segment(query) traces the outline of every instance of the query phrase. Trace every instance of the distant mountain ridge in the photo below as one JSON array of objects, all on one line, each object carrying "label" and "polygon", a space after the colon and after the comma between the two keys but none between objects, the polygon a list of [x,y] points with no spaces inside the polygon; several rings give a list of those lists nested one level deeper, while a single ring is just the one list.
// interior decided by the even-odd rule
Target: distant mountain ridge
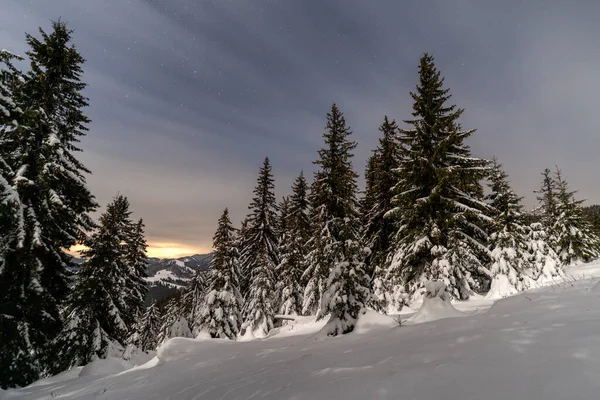
[{"label": "distant mountain ridge", "polygon": [[195,254],[197,255],[183,257],[174,259],[170,258],[158,259],[160,258],[149,258],[148,261],[149,264],[146,270],[148,276],[147,280],[150,282],[162,282],[166,284],[181,286],[185,286],[198,269],[204,271],[208,270],[209,265],[212,258],[212,254]]},{"label": "distant mountain ridge", "polygon": [[[209,269],[209,266],[213,256],[211,252],[208,254],[198,254],[177,258],[158,258],[152,257],[147,259],[148,265],[146,272],[149,285],[149,292],[145,303],[150,303],[155,300],[158,301],[168,296],[177,290],[186,286],[197,270],[205,271]],[[84,260],[80,258],[74,258],[75,264],[81,264]]]}]

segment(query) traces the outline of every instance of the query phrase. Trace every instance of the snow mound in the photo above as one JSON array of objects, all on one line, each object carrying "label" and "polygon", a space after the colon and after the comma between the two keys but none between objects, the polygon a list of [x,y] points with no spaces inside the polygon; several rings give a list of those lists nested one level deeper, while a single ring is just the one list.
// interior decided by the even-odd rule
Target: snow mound
[{"label": "snow mound", "polygon": [[198,333],[195,338],[197,341],[214,340],[219,340],[217,339],[213,339],[211,336],[209,331],[205,329],[201,329]]},{"label": "snow mound", "polygon": [[132,368],[131,363],[121,358],[111,358],[104,359],[97,359],[84,366],[79,373],[79,377],[100,376],[115,375],[113,374],[119,373]]},{"label": "snow mound", "polygon": [[398,326],[399,324],[391,317],[387,315],[384,315],[373,310],[363,310],[358,319],[353,332],[361,334],[368,333],[374,330],[381,329],[390,329]]},{"label": "snow mound", "polygon": [[316,316],[293,316],[294,320],[287,321],[287,323],[270,331],[266,339],[290,337],[293,336],[315,334],[322,330],[330,317],[327,316],[319,320],[316,319]]},{"label": "snow mound", "polygon": [[158,365],[160,360],[159,360],[157,356],[155,356],[148,361],[140,365],[138,365],[134,366],[134,367],[122,372],[123,373],[127,373],[135,371],[149,369],[154,367]]},{"label": "snow mound", "polygon": [[511,284],[507,276],[501,274],[494,277],[489,291],[485,297],[486,299],[491,300],[500,299],[509,296],[514,295],[518,293],[513,284]]},{"label": "snow mound", "polygon": [[150,361],[157,358],[155,351],[144,351],[141,349],[130,345],[126,349],[122,357],[124,360],[128,361],[132,368],[141,368],[145,365]]},{"label": "snow mound", "polygon": [[425,284],[426,291],[422,306],[420,308],[417,313],[408,320],[411,324],[415,324],[433,321],[445,318],[465,316],[466,314],[459,311],[451,304],[449,295],[445,283],[438,281],[430,281]]},{"label": "snow mound", "polygon": [[194,339],[178,337],[176,337],[166,341],[165,343],[158,348],[156,356],[161,363],[182,358],[182,356],[191,352],[198,346],[194,346],[199,342]]}]

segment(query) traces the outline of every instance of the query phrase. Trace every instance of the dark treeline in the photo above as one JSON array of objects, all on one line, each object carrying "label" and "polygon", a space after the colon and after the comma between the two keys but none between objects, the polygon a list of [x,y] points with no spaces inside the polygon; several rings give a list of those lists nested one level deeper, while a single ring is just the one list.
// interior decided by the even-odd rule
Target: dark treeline
[{"label": "dark treeline", "polygon": [[[444,281],[452,298],[466,300],[475,293],[501,297],[544,284],[564,274],[564,267],[600,256],[599,206],[583,207],[560,170],[544,170],[536,194],[540,206],[527,213],[499,161],[474,157],[466,141],[476,130],[464,128],[459,121],[464,110],[452,104],[450,92],[429,54],[421,57],[412,108],[401,113],[411,117],[400,124],[388,116],[382,116],[379,141],[365,168],[365,190],[360,193],[353,158],[356,144],[342,111],[334,104],[327,114],[322,144],[314,162],[318,171],[309,179],[300,171],[288,197],[276,199],[274,174],[268,157],[260,168],[247,218],[236,229],[225,207],[213,239],[213,257],[208,272],[197,272],[186,288],[162,302],[144,307],[146,255],[143,221],[133,221],[127,198],[118,194],[96,223],[88,215],[98,207],[84,180],[89,171],[76,159],[79,139],[87,129],[85,86],[80,79],[84,60],[70,42],[72,31],[57,21],[49,34],[40,30],[39,38],[27,34],[29,70],[24,72],[13,66],[20,57],[0,51],[0,327],[0,387],[23,386],[41,377],[92,361],[96,357],[128,357],[133,350],[151,351],[172,336],[236,339],[241,336],[264,337],[282,321],[277,315],[327,317],[324,332],[330,336],[351,332],[363,309],[370,308],[383,313],[397,313],[406,304],[423,296],[426,281]],[[73,276],[68,270],[77,269],[66,250],[79,243],[86,246],[85,261]]]}]

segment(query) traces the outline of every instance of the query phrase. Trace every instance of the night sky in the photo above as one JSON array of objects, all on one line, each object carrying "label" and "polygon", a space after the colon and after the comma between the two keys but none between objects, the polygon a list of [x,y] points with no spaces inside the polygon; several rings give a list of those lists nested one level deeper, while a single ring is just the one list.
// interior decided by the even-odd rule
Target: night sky
[{"label": "night sky", "polygon": [[88,62],[84,66],[92,123],[80,158],[93,173],[89,178],[89,187],[103,206],[119,192],[129,197],[135,216],[145,218],[151,256],[169,256],[208,251],[220,212],[228,206],[236,223],[246,215],[259,167],[266,155],[272,159],[278,197],[287,194],[292,181],[301,169],[311,177],[329,106],[335,101],[344,113],[358,143],[354,167],[362,175],[367,158],[379,138],[377,128],[386,114],[400,121],[411,116],[410,90],[416,85],[418,58],[426,51],[433,54],[457,105],[466,109],[462,120],[464,127],[478,129],[469,142],[475,156],[496,157],[505,165],[516,191],[525,197],[526,206],[533,207],[542,169],[558,164],[574,189],[590,203],[600,203],[600,126],[597,121],[600,89],[600,2],[596,0],[565,1],[545,0],[470,1],[262,0],[129,0],[1,0],[0,5],[0,47],[24,55],[26,32],[35,34],[40,26],[49,31],[51,19],[63,18],[74,31],[74,43]]}]

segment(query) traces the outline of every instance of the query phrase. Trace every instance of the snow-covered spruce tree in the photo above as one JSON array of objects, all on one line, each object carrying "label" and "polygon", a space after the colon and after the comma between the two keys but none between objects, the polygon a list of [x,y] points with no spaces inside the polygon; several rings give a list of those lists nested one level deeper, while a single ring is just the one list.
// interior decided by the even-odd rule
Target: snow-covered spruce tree
[{"label": "snow-covered spruce tree", "polygon": [[124,196],[118,195],[106,208],[99,220],[100,226],[88,241],[89,248],[81,252],[85,260],[76,276],[75,284],[68,298],[64,312],[65,327],[55,342],[56,357],[52,366],[52,372],[57,373],[75,366],[87,364],[96,357],[120,356],[134,325],[137,308],[135,304],[130,304],[131,297],[129,293],[132,272],[126,260],[126,247],[125,243],[131,228],[129,202]]},{"label": "snow-covered spruce tree", "polygon": [[[20,201],[19,197],[13,186],[15,174],[12,161],[19,131],[28,128],[23,126],[24,118],[23,112],[15,101],[14,89],[20,85],[23,76],[12,64],[12,60],[21,60],[21,58],[5,50],[0,50],[0,278],[4,270],[4,255],[12,236],[18,233]],[[5,314],[0,311],[0,318],[4,318]]]},{"label": "snow-covered spruce tree", "polygon": [[[371,306],[380,312],[398,311],[391,296],[393,291],[392,284],[387,278],[388,262],[392,236],[396,229],[393,219],[385,216],[392,208],[393,190],[398,182],[398,175],[394,172],[398,169],[400,160],[400,143],[398,139],[398,127],[394,120],[390,121],[386,115],[383,122],[379,129],[383,136],[379,140],[379,145],[370,159],[370,169],[367,174],[370,185],[366,193],[365,199],[369,198],[370,209],[366,210],[366,225],[364,233],[365,244],[371,249],[371,254],[367,259],[368,269],[371,273],[373,285],[373,295],[370,302]],[[396,310],[388,310],[389,306]]]},{"label": "snow-covered spruce tree", "polygon": [[360,211],[362,222],[365,227],[365,234],[367,230],[366,228],[369,223],[371,213],[375,203],[376,186],[375,175],[375,171],[377,160],[377,154],[373,153],[368,159],[364,174],[365,184],[365,189],[363,197],[360,200]]},{"label": "snow-covered spruce tree", "polygon": [[[319,159],[314,163],[319,166],[319,170],[315,175],[313,202],[315,211],[313,223],[320,238],[313,242],[313,251],[323,252],[327,278],[325,286],[318,287],[318,280],[323,279],[318,271],[321,267],[313,264],[316,259],[308,258],[309,264],[307,268],[309,283],[314,288],[323,290],[319,303],[317,318],[323,318],[329,315],[330,318],[323,331],[328,335],[344,334],[352,331],[359,316],[360,311],[369,299],[369,278],[365,272],[364,258],[367,252],[361,242],[361,222],[357,197],[358,189],[356,181],[358,176],[353,169],[351,160],[357,143],[349,140],[352,131],[346,124],[344,116],[334,103],[327,115],[326,130],[323,135],[325,142],[325,147],[319,151]],[[317,246],[319,241],[324,245],[321,250]]]},{"label": "snow-covered spruce tree", "polygon": [[[426,54],[420,60],[418,85],[411,95],[413,99],[413,119],[405,121],[412,129],[401,129],[402,156],[398,170],[401,179],[396,187],[393,203],[395,207],[389,214],[398,224],[391,265],[388,273],[391,279],[405,281],[409,293],[413,298],[422,296],[425,282],[432,280],[442,280],[448,287],[449,293],[456,298],[466,299],[476,290],[484,290],[490,278],[489,273],[484,267],[488,258],[486,227],[491,219],[486,215],[490,210],[483,200],[483,189],[480,183],[487,170],[487,161],[470,156],[470,150],[464,141],[475,131],[464,130],[458,121],[464,110],[448,104],[451,96],[434,64],[433,56]],[[457,264],[448,261],[457,260]]]},{"label": "snow-covered spruce tree", "polygon": [[542,184],[539,190],[534,191],[537,195],[537,199],[539,203],[539,207],[533,212],[540,217],[539,218],[547,234],[551,236],[555,221],[558,217],[556,193],[557,192],[556,183],[549,168],[546,168],[542,174],[543,177]]},{"label": "snow-covered spruce tree", "polygon": [[310,210],[310,204],[308,194],[309,189],[305,178],[303,172],[301,172],[292,185],[292,193],[290,196],[290,217],[292,220],[292,226],[293,230],[297,231],[298,245],[299,246],[304,248],[306,243],[310,237],[311,233]]},{"label": "snow-covered spruce tree", "polygon": [[218,227],[213,239],[214,255],[209,270],[211,275],[210,284],[203,302],[203,307],[197,318],[196,324],[198,332],[204,332],[215,338],[235,340],[238,334],[241,321],[239,283],[238,269],[239,265],[238,253],[235,243],[235,230],[230,221],[228,209],[225,209],[218,222]]},{"label": "snow-covered spruce tree", "polygon": [[547,240],[548,236],[545,231],[542,223],[533,223],[529,226],[527,238],[528,253],[530,257],[529,261],[530,265],[529,276],[531,282],[530,286],[542,285],[552,281],[557,277],[565,275],[561,268],[561,263],[559,258]]},{"label": "snow-covered spruce tree", "polygon": [[279,251],[279,259],[280,263],[275,267],[274,275],[275,283],[275,291],[273,301],[273,307],[276,311],[280,309],[282,293],[282,287],[283,283],[279,276],[283,278],[280,274],[280,266],[284,261],[285,255],[288,251],[288,244],[289,224],[290,220],[289,215],[289,196],[284,196],[278,206],[278,210],[279,212],[277,220],[277,239]]},{"label": "snow-covered spruce tree", "polygon": [[145,280],[146,252],[147,247],[144,235],[142,219],[136,223],[132,223],[131,216],[130,203],[126,196],[118,194],[110,205],[115,217],[115,222],[120,240],[120,250],[121,258],[119,262],[123,270],[120,282],[120,303],[121,316],[127,328],[129,334],[133,333],[134,328],[144,309],[145,296],[147,292],[147,284]]},{"label": "snow-covered spruce tree", "polygon": [[254,197],[249,207],[251,211],[248,221],[248,232],[249,240],[242,254],[245,270],[250,273],[250,284],[243,311],[244,319],[243,329],[257,337],[264,337],[273,326],[274,309],[273,304],[274,299],[275,281],[274,275],[275,269],[279,262],[279,253],[276,230],[277,218],[277,206],[274,191],[274,181],[269,160],[266,157],[264,163],[260,170],[257,185],[254,191]]},{"label": "snow-covered spruce tree", "polygon": [[137,316],[141,316],[145,309],[144,305],[146,296],[148,292],[148,285],[145,279],[147,276],[146,272],[147,264],[147,245],[144,232],[144,224],[141,218],[137,223],[133,224],[129,223],[129,227],[125,227],[124,237],[124,256],[130,272],[127,276],[128,281],[125,285],[127,290],[125,300],[133,317],[128,326],[133,326],[138,320]]},{"label": "snow-covered spruce tree", "polygon": [[192,334],[182,303],[182,297],[183,293],[179,292],[174,295],[167,303],[161,318],[161,325],[157,340],[158,347],[168,340],[175,337],[180,337],[191,338]]},{"label": "snow-covered spruce tree", "polygon": [[243,313],[245,317],[241,328],[244,332],[244,335],[250,335],[261,338],[266,337],[268,333],[274,326],[274,318],[275,312],[273,295],[275,284],[274,272],[275,266],[269,258],[267,252],[263,251],[257,255],[256,263],[252,271],[252,277],[249,294],[244,306]]},{"label": "snow-covered spruce tree", "polygon": [[20,106],[18,96],[25,80],[23,73],[14,67],[13,62],[22,60],[22,58],[5,50],[0,50],[0,138],[2,142],[0,149],[0,154],[2,157],[2,167],[5,172],[11,169],[14,165],[15,157],[18,156],[15,152],[18,147],[18,132],[23,133],[28,127],[23,125],[27,116],[24,111]]},{"label": "snow-covered spruce tree", "polygon": [[143,351],[155,351],[158,345],[158,338],[161,326],[161,317],[160,312],[154,301],[144,312],[140,320],[137,331],[137,340],[134,344]]},{"label": "snow-covered spruce tree", "polygon": [[39,373],[48,368],[56,357],[49,351],[49,344],[63,328],[58,307],[68,294],[69,282],[68,267],[74,267],[73,258],[64,251],[81,239],[94,225],[88,214],[98,206],[87,188],[84,175],[89,172],[75,157],[74,152],[79,151],[76,144],[84,132],[89,121],[82,111],[88,101],[81,93],[86,85],[80,81],[82,58],[74,47],[70,45],[71,33],[63,23],[53,23],[53,31],[49,34],[41,31],[41,41],[27,34],[31,70],[25,78],[19,77],[18,84],[13,85],[13,99],[23,112],[23,119],[11,145],[11,158],[7,161],[15,174],[12,185],[19,197],[21,219],[19,226],[19,234],[11,238],[6,247],[0,291],[4,294],[1,303],[2,314],[11,316],[14,326],[19,328],[21,335],[3,343],[10,348],[17,349],[26,342],[28,361],[19,362],[14,372],[19,374],[19,385],[28,383],[39,377]]},{"label": "snow-covered spruce tree", "polygon": [[124,358],[127,358],[132,350],[139,346],[139,334],[142,314],[145,312],[145,299],[148,292],[148,284],[144,278],[146,277],[147,257],[146,251],[147,247],[146,241],[144,235],[144,225],[141,218],[138,222],[129,226],[124,228],[124,262],[128,265],[129,273],[127,278],[125,298],[125,302],[129,305],[131,310],[130,319],[125,321],[129,329],[129,336],[127,340],[128,347],[125,349]]},{"label": "snow-covered spruce tree", "polygon": [[247,295],[250,282],[250,277],[249,264],[244,257],[244,249],[249,247],[250,239],[250,234],[248,228],[248,216],[241,223],[240,229],[236,232],[235,241],[236,247],[240,256],[239,276],[240,282],[239,289],[243,300]]},{"label": "snow-covered spruce tree", "polygon": [[534,286],[543,285],[552,282],[558,277],[564,276],[564,272],[561,265],[560,257],[555,252],[549,241],[549,236],[546,232],[542,223],[534,222],[529,225],[527,241],[530,265],[531,267],[529,271],[530,286]]},{"label": "snow-covered spruce tree", "polygon": [[567,182],[562,175],[561,171],[557,168],[555,173],[556,195],[555,193],[556,205],[556,218],[552,227],[553,241],[555,252],[559,255],[562,265],[565,266],[589,261],[600,257],[600,239],[593,231],[590,224],[583,215],[582,204],[585,200],[576,200],[574,197],[576,191],[570,191]]},{"label": "snow-covered spruce tree", "polygon": [[284,196],[278,206],[278,215],[276,227],[277,233],[278,243],[280,243],[283,236],[287,233],[288,229],[289,216],[290,210],[289,211],[290,202],[288,196]]},{"label": "snow-covered spruce tree", "polygon": [[590,223],[592,230],[596,235],[600,236],[600,204],[592,204],[594,205],[587,206],[582,208],[583,214],[586,220]]},{"label": "snow-covered spruce tree", "polygon": [[320,306],[317,315],[317,320],[330,315],[330,318],[323,330],[328,336],[335,336],[353,331],[360,312],[368,301],[370,294],[369,278],[364,271],[365,267],[364,260],[366,253],[365,248],[361,246],[360,241],[356,238],[358,225],[353,226],[347,221],[339,235],[343,238],[347,237],[351,238],[338,242],[331,250],[337,253],[336,260],[327,280],[327,285],[320,302]]},{"label": "snow-covered spruce tree", "polygon": [[28,287],[27,270],[10,259],[15,247],[24,245],[24,228],[25,217],[20,197],[14,186],[17,171],[13,170],[19,135],[25,134],[28,128],[25,124],[25,115],[18,105],[15,92],[23,79],[22,74],[13,67],[12,61],[20,58],[4,50],[0,50],[0,294],[0,366],[0,388],[5,389],[11,387],[24,386],[36,379],[39,375],[41,369],[37,358],[36,351],[30,339],[30,325],[39,322],[31,317],[31,313],[25,313],[23,307],[28,305],[31,298],[27,293],[36,287]]},{"label": "snow-covered spruce tree", "polygon": [[183,310],[190,327],[193,336],[196,336],[198,332],[198,328],[196,321],[200,314],[203,306],[205,295],[206,297],[208,283],[206,277],[208,273],[198,269],[183,291],[182,298],[182,304]]},{"label": "snow-covered spruce tree", "polygon": [[278,278],[278,291],[280,298],[279,313],[283,315],[302,315],[302,275],[306,268],[306,245],[309,239],[310,233],[309,205],[308,200],[308,186],[302,172],[294,182],[292,188],[292,193],[289,199],[289,211],[284,225],[285,229],[281,241],[281,261],[277,268]]},{"label": "snow-covered spruce tree", "polygon": [[492,208],[493,223],[491,225],[490,244],[491,256],[491,266],[490,271],[493,276],[488,296],[495,298],[510,295],[529,288],[530,259],[526,237],[528,229],[525,223],[522,211],[521,199],[512,190],[508,181],[508,176],[499,163],[494,159],[491,166],[491,170],[488,178],[490,189],[490,193],[487,197],[488,202]]},{"label": "snow-covered spruce tree", "polygon": [[[21,59],[5,50],[0,50],[0,279],[4,281],[4,255],[9,243],[18,232],[20,201],[18,194],[12,186],[15,175],[10,163],[12,147],[17,138],[16,130],[20,127],[19,122],[22,118],[22,113],[13,98],[12,88],[18,81],[20,74],[12,65],[12,59]],[[4,310],[0,307],[0,321],[3,327],[9,323],[3,319],[8,318],[8,314],[4,314]],[[8,371],[8,367],[2,370]]]},{"label": "snow-covered spruce tree", "polygon": [[305,284],[302,307],[302,315],[316,315],[319,309],[320,301],[326,289],[327,281],[331,267],[332,261],[329,256],[328,249],[333,240],[328,229],[327,220],[327,209],[319,205],[321,201],[321,193],[320,188],[324,181],[320,178],[321,174],[317,172],[310,191],[310,199],[311,209],[310,213],[311,231],[311,236],[306,244],[305,248],[307,252],[305,259],[306,268],[302,275],[301,282]]}]

